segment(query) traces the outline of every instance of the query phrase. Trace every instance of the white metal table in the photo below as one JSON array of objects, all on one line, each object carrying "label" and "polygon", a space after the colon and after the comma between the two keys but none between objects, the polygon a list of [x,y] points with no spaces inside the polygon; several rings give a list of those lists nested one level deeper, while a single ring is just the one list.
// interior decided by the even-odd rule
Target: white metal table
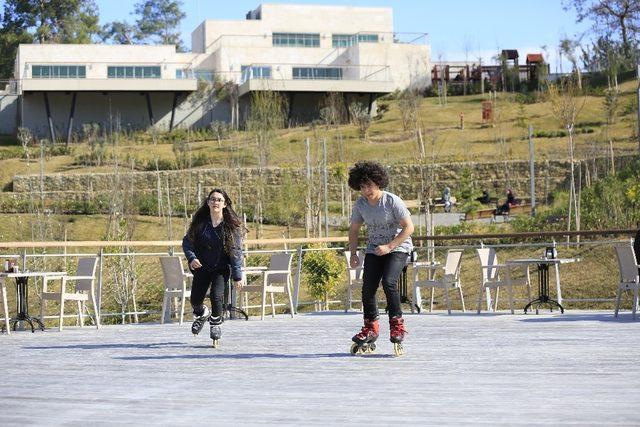
[{"label": "white metal table", "polygon": [[31,327],[32,332],[35,332],[34,322],[38,324],[40,329],[44,331],[44,325],[41,319],[29,315],[28,310],[28,282],[29,278],[33,278],[42,277],[43,279],[56,279],[64,277],[67,273],[65,272],[27,272],[0,272],[0,280],[5,280],[8,278],[15,278],[16,282],[16,296],[17,314],[7,322],[7,328],[10,327],[11,322],[13,322],[13,328],[15,331],[18,322],[27,322]]},{"label": "white metal table", "polygon": [[[559,270],[559,265],[579,261],[577,258],[524,258],[522,259],[515,259],[506,261],[506,264],[519,265],[537,265],[539,290],[538,297],[527,304],[524,309],[525,314],[534,305],[536,305],[536,314],[538,313],[538,309],[543,305],[547,304],[552,312],[554,306],[558,307],[564,314],[564,309],[562,305]],[[550,298],[549,293],[549,267],[553,265],[555,270],[557,297],[557,301]]]}]

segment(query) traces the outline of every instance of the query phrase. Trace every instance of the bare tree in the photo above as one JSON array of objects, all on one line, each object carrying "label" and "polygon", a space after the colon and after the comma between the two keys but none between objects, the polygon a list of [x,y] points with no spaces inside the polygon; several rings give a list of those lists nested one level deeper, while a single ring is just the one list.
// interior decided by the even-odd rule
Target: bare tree
[{"label": "bare tree", "polygon": [[570,196],[567,229],[571,230],[571,218],[572,210],[574,211],[576,227],[579,231],[580,223],[580,218],[579,205],[576,192],[575,173],[575,160],[574,156],[575,148],[573,131],[578,117],[585,103],[585,97],[579,97],[578,90],[574,82],[570,80],[559,85],[549,85],[548,90],[551,107],[558,124],[568,132],[568,150],[570,165]]},{"label": "bare tree", "polygon": [[578,63],[578,58],[576,54],[576,50],[580,45],[580,40],[573,40],[566,37],[560,40],[559,49],[571,63],[573,68],[573,71],[576,75],[576,79],[577,89],[581,91],[582,89],[582,81],[580,67]]},{"label": "bare tree", "polygon": [[246,125],[248,131],[252,133],[255,139],[256,145],[256,154],[258,166],[258,177],[256,185],[256,202],[254,216],[257,222],[256,233],[258,239],[262,237],[262,226],[264,215],[263,197],[265,184],[264,169],[269,165],[271,150],[271,145],[277,129],[281,129],[284,125],[286,116],[285,112],[287,108],[285,98],[277,92],[268,90],[253,93],[249,118]]}]

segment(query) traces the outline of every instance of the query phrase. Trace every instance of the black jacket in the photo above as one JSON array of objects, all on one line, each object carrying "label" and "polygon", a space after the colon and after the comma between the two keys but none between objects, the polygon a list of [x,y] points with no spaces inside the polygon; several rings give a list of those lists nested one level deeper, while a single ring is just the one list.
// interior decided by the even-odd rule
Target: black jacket
[{"label": "black jacket", "polygon": [[200,261],[204,269],[208,271],[223,270],[230,267],[232,278],[236,281],[241,280],[242,276],[241,270],[242,266],[242,243],[240,234],[236,235],[234,239],[234,245],[231,256],[224,251],[223,234],[223,223],[214,228],[209,218],[202,230],[193,242],[185,235],[182,243],[182,247],[189,264],[196,258]]}]

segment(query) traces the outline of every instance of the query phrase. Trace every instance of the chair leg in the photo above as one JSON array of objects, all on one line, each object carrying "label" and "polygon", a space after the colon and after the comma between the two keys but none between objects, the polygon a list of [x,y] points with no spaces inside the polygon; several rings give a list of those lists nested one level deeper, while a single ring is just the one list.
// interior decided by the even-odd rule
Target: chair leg
[{"label": "chair leg", "polygon": [[287,295],[289,302],[291,313],[291,317],[294,318],[295,314],[295,310],[293,305],[291,289],[290,288],[290,283],[287,283],[286,290]]},{"label": "chair leg", "polygon": [[61,290],[60,302],[59,300],[60,306],[59,325],[59,331],[62,331],[63,329],[64,308],[64,289]]},{"label": "chair leg", "polygon": [[413,289],[414,301],[413,300],[414,305],[418,307],[420,313],[422,310],[422,303],[421,292],[420,287],[414,285]]},{"label": "chair leg", "polygon": [[272,291],[270,294],[270,300],[272,311],[272,318],[276,317],[275,316],[275,311],[274,298],[274,294]]},{"label": "chair leg", "polygon": [[559,269],[559,265],[560,264],[556,263],[554,264],[555,270],[556,289],[557,295],[557,300],[559,304],[562,304],[562,298],[560,282]]},{"label": "chair leg", "polygon": [[80,327],[83,327],[84,325],[84,316],[83,312],[84,306],[84,302],[78,301],[77,300],[78,314],[78,322]]},{"label": "chair leg", "polygon": [[621,299],[621,294],[622,290],[620,286],[619,286],[617,290],[616,305],[615,310],[614,317],[617,317],[618,315]]},{"label": "chair leg", "polygon": [[499,291],[500,287],[496,287],[495,294],[495,298],[493,311],[495,312],[497,311],[499,296]]},{"label": "chair leg", "polygon": [[168,294],[165,292],[165,294],[163,298],[163,302],[161,316],[161,324],[165,323],[166,314],[167,310],[167,307],[169,300]]},{"label": "chair leg", "polygon": [[96,327],[98,329],[100,329],[101,324],[100,323],[100,319],[98,307],[96,301],[95,294],[92,290],[91,293],[91,297],[94,311]]},{"label": "chair leg", "polygon": [[183,324],[184,316],[184,311],[185,307],[186,299],[185,293],[183,291],[181,299],[180,312],[179,321],[179,325],[181,325]]},{"label": "chair leg", "polygon": [[[5,325],[8,336],[9,335],[11,334],[11,331],[9,319],[10,319],[8,309],[7,298],[6,287],[4,283],[5,282],[1,283],[0,284],[2,295],[3,305],[4,315]],[[43,319],[42,317],[43,321],[44,323],[44,317]]]},{"label": "chair leg", "polygon": [[460,285],[458,288],[458,289],[461,302],[462,306],[462,309],[463,313],[466,312],[465,308],[465,304],[463,294],[461,287]]},{"label": "chair leg", "polygon": [[262,294],[261,314],[261,320],[264,320],[265,313],[266,299],[266,285],[267,284],[263,285]]}]

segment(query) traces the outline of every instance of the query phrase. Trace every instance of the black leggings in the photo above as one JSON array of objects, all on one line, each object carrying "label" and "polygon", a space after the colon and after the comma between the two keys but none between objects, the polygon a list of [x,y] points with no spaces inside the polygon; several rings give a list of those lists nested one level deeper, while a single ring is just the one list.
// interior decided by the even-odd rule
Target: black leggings
[{"label": "black leggings", "polygon": [[378,256],[374,254],[366,254],[364,263],[363,276],[362,296],[364,319],[374,319],[378,317],[378,311],[376,298],[376,294],[380,281],[382,281],[382,285],[387,301],[387,306],[389,317],[393,317],[402,316],[400,296],[398,291],[397,284],[399,278],[406,263],[408,254],[399,252],[393,252],[383,256]]},{"label": "black leggings", "polygon": [[222,315],[225,290],[225,286],[229,279],[230,274],[228,270],[224,271],[220,270],[212,271],[207,271],[203,267],[192,271],[194,275],[191,294],[191,302],[194,314],[201,315],[204,311],[203,303],[207,292],[211,286],[210,298],[211,302],[211,311],[213,317],[218,317]]}]

